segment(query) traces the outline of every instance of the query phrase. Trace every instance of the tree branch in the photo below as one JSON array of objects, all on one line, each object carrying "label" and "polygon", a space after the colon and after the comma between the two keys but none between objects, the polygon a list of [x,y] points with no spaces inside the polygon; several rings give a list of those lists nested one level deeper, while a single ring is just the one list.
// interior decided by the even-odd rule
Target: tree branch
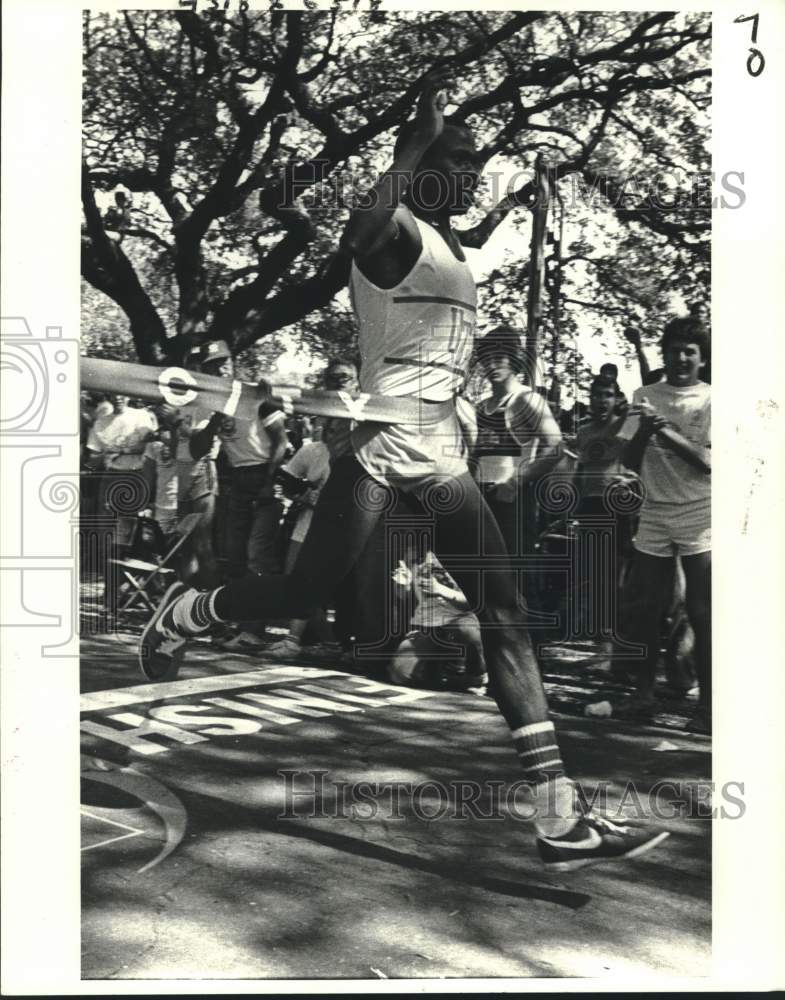
[{"label": "tree branch", "polygon": [[179,82],[176,77],[157,62],[145,40],[139,35],[128,12],[124,11],[123,16],[126,27],[138,49],[144,56],[145,61],[152,71],[154,75],[166,83],[170,87],[177,88]]},{"label": "tree branch", "polygon": [[[485,244],[495,230],[514,208],[522,206],[529,207],[535,194],[535,185],[533,181],[525,184],[516,191],[506,196],[486,215],[484,219],[470,230],[461,231],[457,234],[462,245],[471,248],[480,248]],[[581,155],[570,161],[562,161],[551,168],[552,182],[556,183],[565,176],[583,170],[603,135],[611,113],[610,104],[605,110],[598,125],[587,142],[582,143],[577,140],[582,147]]]},{"label": "tree branch", "polygon": [[332,59],[331,51],[334,39],[334,35],[338,12],[336,9],[332,9],[330,25],[328,31],[328,37],[323,51],[318,61],[311,68],[300,75],[300,80],[306,84],[312,82],[322,73]]},{"label": "tree branch", "polygon": [[626,310],[620,307],[606,305],[596,301],[592,302],[588,302],[567,297],[562,300],[568,304],[574,304],[584,308],[610,315],[626,315]]},{"label": "tree branch", "polygon": [[243,323],[251,310],[264,300],[280,277],[289,269],[294,261],[305,249],[315,236],[315,228],[306,212],[295,208],[279,211],[278,216],[287,228],[286,235],[258,262],[256,279],[234,290],[216,311],[212,322],[203,339],[206,341],[220,339],[226,340],[231,344],[235,341],[236,331]]},{"label": "tree branch", "polygon": [[159,350],[165,353],[167,340],[165,327],[151,300],[142,287],[134,268],[120,246],[107,237],[93,192],[87,167],[83,163],[82,174],[82,198],[88,238],[82,241],[82,274],[92,285],[112,298],[123,310],[128,317],[132,336],[139,359],[144,362],[153,362],[159,359]]},{"label": "tree branch", "polygon": [[304,45],[302,15],[302,11],[291,11],[286,14],[286,27],[287,47],[280,65],[280,75],[283,84],[291,96],[299,113],[330,141],[339,143],[343,137],[343,133],[333,115],[314,101],[306,86],[307,80],[318,75],[314,70],[298,75],[297,68],[303,53]]},{"label": "tree branch", "polygon": [[[620,61],[626,50],[637,44],[648,29],[658,23],[664,23],[673,18],[671,13],[661,12],[643,20],[626,38],[613,45],[581,55],[572,51],[569,59],[558,55],[534,62],[531,66],[507,78],[495,88],[484,94],[463,102],[455,116],[462,119],[510,100],[512,88],[533,87],[552,88],[565,80],[571,75],[577,75],[580,69],[604,62]],[[686,38],[676,49],[682,48],[694,39]],[[639,54],[632,61],[641,61],[643,54]],[[583,87],[577,92],[584,94]]]},{"label": "tree branch", "polygon": [[121,225],[111,225],[107,224],[105,227],[108,232],[116,232],[120,234],[121,238],[125,236],[138,237],[150,240],[170,255],[174,257],[175,251],[175,247],[159,236],[155,233],[142,227],[137,227]]},{"label": "tree branch", "polygon": [[[613,210],[620,221],[627,222],[634,221],[642,224],[660,235],[667,237],[669,241],[694,253],[703,247],[703,239],[711,230],[711,222],[708,211],[697,216],[695,221],[690,222],[682,216],[671,222],[666,217],[666,210],[650,205],[641,204],[629,207],[624,206],[623,201],[625,196],[624,187],[619,185],[613,177],[594,171],[584,169],[582,173],[584,179],[590,188],[599,190]],[[701,242],[695,243],[686,238],[690,235]],[[710,252],[707,245],[704,252]]]},{"label": "tree branch", "polygon": [[265,336],[298,321],[311,312],[328,304],[342,287],[347,284],[351,262],[344,255],[335,254],[318,274],[296,285],[285,288],[256,308],[252,310],[243,323],[235,332],[235,346],[238,351],[248,347]]}]

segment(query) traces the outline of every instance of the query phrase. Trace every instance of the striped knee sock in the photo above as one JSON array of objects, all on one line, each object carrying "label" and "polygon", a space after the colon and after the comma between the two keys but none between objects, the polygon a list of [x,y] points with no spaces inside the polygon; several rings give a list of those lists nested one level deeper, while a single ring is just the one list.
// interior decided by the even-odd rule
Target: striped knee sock
[{"label": "striped knee sock", "polygon": [[175,626],[184,635],[196,635],[206,632],[214,625],[224,621],[215,613],[215,599],[221,588],[211,591],[199,591],[191,588],[179,598],[172,609],[172,615]]},{"label": "striped knee sock", "polygon": [[555,728],[551,722],[544,721],[517,728],[511,732],[515,747],[523,766],[526,779],[531,782],[533,804],[536,811],[534,824],[539,836],[554,837],[563,836],[574,826],[578,819],[573,783],[567,776],[556,739]]},{"label": "striped knee sock", "polygon": [[520,727],[511,732],[516,751],[523,765],[525,778],[535,785],[566,774],[560,753],[553,724],[549,721],[543,721]]}]

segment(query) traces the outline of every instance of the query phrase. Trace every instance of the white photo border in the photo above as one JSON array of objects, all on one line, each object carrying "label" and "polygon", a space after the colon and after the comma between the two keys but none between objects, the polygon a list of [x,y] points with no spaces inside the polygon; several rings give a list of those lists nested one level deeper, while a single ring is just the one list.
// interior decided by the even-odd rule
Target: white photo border
[{"label": "white photo border", "polygon": [[[7,0],[4,6],[2,291],[3,334],[36,373],[44,372],[46,398],[20,402],[21,412],[45,416],[33,436],[20,424],[0,437],[4,517],[0,584],[2,600],[3,922],[3,993],[25,995],[176,994],[444,991],[443,981],[290,981],[84,981],[80,980],[78,667],[74,488],[78,494],[78,396],[81,49],[81,3]],[[784,984],[785,900],[782,896],[783,758],[781,737],[785,682],[777,625],[785,603],[784,369],[785,165],[781,96],[785,93],[785,6],[777,0],[760,0],[754,5],[646,2],[537,4],[541,10],[711,10],[713,14],[713,146],[715,174],[742,171],[746,201],[740,209],[713,212],[713,297],[714,489],[713,518],[719,544],[714,559],[715,782],[743,781],[746,812],[743,820],[714,823],[714,970],[711,978],[639,982],[592,980],[449,980],[452,991],[589,991],[770,989]],[[746,70],[749,38],[735,16],[760,13],[758,46],[767,56],[765,72],[753,79]],[[467,3],[399,4],[410,9],[474,9]],[[178,9],[177,3],[138,2],[127,9]],[[103,1],[88,5],[95,10],[124,8]],[[524,4],[493,4],[493,9],[525,9]]]}]

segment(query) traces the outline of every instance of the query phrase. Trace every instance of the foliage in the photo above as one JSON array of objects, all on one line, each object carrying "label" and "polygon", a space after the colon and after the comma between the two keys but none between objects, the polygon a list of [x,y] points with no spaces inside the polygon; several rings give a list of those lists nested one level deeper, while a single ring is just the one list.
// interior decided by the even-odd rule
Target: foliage
[{"label": "foliage", "polygon": [[[395,129],[411,112],[426,71],[441,66],[453,73],[453,115],[473,125],[491,171],[478,205],[467,218],[461,240],[469,247],[482,247],[502,221],[528,236],[532,168],[538,151],[547,156],[574,235],[563,248],[561,338],[576,328],[575,302],[588,301],[617,326],[628,320],[651,325],[669,289],[680,288],[695,298],[708,288],[710,222],[708,206],[688,204],[688,190],[707,173],[710,21],[706,14],[371,11],[362,12],[133,12],[84,14],[85,55],[82,273],[89,287],[84,300],[95,344],[106,329],[119,344],[123,315],[136,353],[143,362],[181,356],[187,345],[221,338],[240,353],[285,329],[316,352],[356,350],[352,319],[336,294],[347,281],[348,261],[335,253],[353,191],[386,166]],[[519,313],[525,287],[525,260],[508,260],[492,278],[493,294],[483,301],[490,317]],[[645,194],[663,171],[672,176],[673,205]],[[493,191],[498,172],[513,165],[518,175],[513,192]],[[545,355],[556,332],[553,316],[546,316]],[[586,198],[570,199],[574,185],[584,185]],[[118,308],[102,309],[96,291]],[[568,350],[556,363],[571,364]]]}]

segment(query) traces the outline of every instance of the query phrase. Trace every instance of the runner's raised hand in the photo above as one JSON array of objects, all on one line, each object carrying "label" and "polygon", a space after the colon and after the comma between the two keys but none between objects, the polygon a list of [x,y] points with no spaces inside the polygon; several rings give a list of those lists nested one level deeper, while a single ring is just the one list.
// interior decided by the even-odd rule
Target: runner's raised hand
[{"label": "runner's raised hand", "polygon": [[444,126],[444,110],[448,102],[448,95],[449,79],[446,73],[437,71],[426,75],[418,103],[416,116],[417,130],[434,141],[442,133]]}]

